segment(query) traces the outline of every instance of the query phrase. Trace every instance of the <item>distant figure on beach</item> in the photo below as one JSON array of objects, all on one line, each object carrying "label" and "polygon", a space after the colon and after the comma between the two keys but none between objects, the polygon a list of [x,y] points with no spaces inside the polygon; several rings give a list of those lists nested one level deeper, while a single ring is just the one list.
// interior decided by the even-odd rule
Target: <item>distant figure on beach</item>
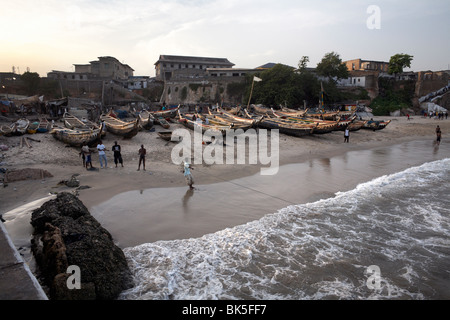
[{"label": "distant figure on beach", "polygon": [[119,145],[118,144],[116,140],[115,143],[112,148],[112,150],[114,153],[114,162],[117,169],[118,162],[119,163],[120,163],[123,168],[123,160],[121,154],[121,146]]},{"label": "distant figure on beach", "polygon": [[190,189],[191,189],[195,188],[193,187],[194,181],[191,172],[191,168],[193,171],[193,169],[189,163],[188,163],[186,159],[184,162],[184,175],[187,183]]},{"label": "distant figure on beach", "polygon": [[407,120],[410,120],[410,116],[411,115],[407,114]]},{"label": "distant figure on beach", "polygon": [[85,143],[84,143],[81,151],[85,157],[85,167],[87,170],[89,165],[90,167],[91,170],[93,168],[91,156],[91,152],[87,144]]},{"label": "distant figure on beach", "polygon": [[437,145],[440,145],[441,137],[441,130],[439,126],[439,124],[436,129],[436,141]]},{"label": "distant figure on beach", "polygon": [[144,145],[141,145],[141,147],[138,152],[139,154],[139,163],[137,171],[139,171],[142,163],[143,166],[143,170],[146,171],[145,166],[146,148],[145,150]]},{"label": "distant figure on beach", "polygon": [[344,143],[349,143],[349,132],[348,125],[345,129],[344,134]]},{"label": "distant figure on beach", "polygon": [[101,140],[100,140],[97,146],[97,149],[99,153],[99,160],[101,168],[103,168],[103,160],[105,164],[105,170],[107,167],[107,161],[106,154],[105,152],[106,148],[103,144]]},{"label": "distant figure on beach", "polygon": [[86,156],[84,152],[84,147],[87,146],[86,142],[83,142],[82,147],[80,151],[79,156],[83,157],[82,158],[82,161],[83,167],[86,167]]}]

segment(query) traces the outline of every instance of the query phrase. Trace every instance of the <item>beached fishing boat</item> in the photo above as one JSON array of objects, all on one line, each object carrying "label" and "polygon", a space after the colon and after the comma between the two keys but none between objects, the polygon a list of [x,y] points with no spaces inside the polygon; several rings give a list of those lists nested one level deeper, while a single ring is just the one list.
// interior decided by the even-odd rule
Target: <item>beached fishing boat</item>
[{"label": "beached fishing boat", "polygon": [[154,124],[154,119],[152,115],[146,110],[143,110],[139,112],[138,116],[139,120],[139,124],[140,128],[147,130],[152,128]]},{"label": "beached fishing boat", "polygon": [[165,118],[161,117],[155,117],[153,118],[154,124],[156,124],[161,126],[165,129],[169,129],[170,128],[170,124]]},{"label": "beached fishing boat", "polygon": [[65,112],[63,116],[63,119],[65,127],[71,129],[82,129],[89,128],[94,130],[99,129],[100,129],[100,133],[103,138],[106,134],[106,130],[103,130],[103,126],[99,125],[96,123],[85,118],[81,119],[67,112]]},{"label": "beached fishing boat", "polygon": [[100,118],[105,124],[108,131],[116,135],[121,136],[125,138],[131,138],[135,136],[138,132],[139,128],[139,120],[137,119],[129,122],[120,120],[114,117],[109,114],[103,114]]},{"label": "beached fishing boat", "polygon": [[12,134],[15,135],[22,135],[26,133],[30,122],[29,120],[25,118],[21,118],[14,123],[13,132]]},{"label": "beached fishing boat", "polygon": [[30,134],[34,134],[36,133],[40,123],[37,121],[32,121],[34,122],[30,122],[29,126],[28,124],[27,133]]},{"label": "beached fishing boat", "polygon": [[2,135],[8,137],[12,136],[15,129],[15,123],[8,125],[3,125],[0,127],[0,131]]},{"label": "beached fishing boat", "polygon": [[202,122],[204,121],[195,121],[188,118],[184,116],[179,112],[178,111],[179,122],[189,129],[194,130],[197,128],[201,129],[202,133],[208,132],[214,134],[219,133],[223,135],[226,135],[227,131],[228,131],[232,130],[231,125],[214,125],[212,124],[208,125],[204,123]]},{"label": "beached fishing boat", "polygon": [[259,122],[258,127],[265,129],[278,129],[280,133],[293,136],[300,137],[313,134],[315,129],[319,125],[316,123],[305,124],[274,118],[269,118],[265,117]]},{"label": "beached fishing boat", "polygon": [[273,114],[277,113],[279,116],[292,117],[304,117],[306,113],[307,112],[303,110],[301,111],[293,111],[279,110],[275,111],[272,107],[271,109],[272,113]]},{"label": "beached fishing boat", "polygon": [[333,131],[338,130],[339,125],[337,121],[331,121],[323,120],[315,118],[310,118],[306,117],[302,118],[293,117],[281,115],[278,111],[273,111],[274,116],[280,121],[286,121],[293,122],[301,124],[317,124],[315,128],[314,129],[314,133],[318,134],[322,134],[329,133]]},{"label": "beached fishing boat", "polygon": [[174,140],[172,140],[172,131],[163,131],[161,132],[157,132],[158,136],[162,139],[167,141],[178,142],[182,140],[182,137],[180,136],[178,137]]},{"label": "beached fishing boat", "polygon": [[381,130],[387,127],[387,126],[391,121],[392,120],[384,121],[385,120],[376,121],[372,119],[371,119],[364,124],[362,128],[365,129],[372,130],[374,131]]},{"label": "beached fishing boat", "polygon": [[248,124],[254,126],[256,126],[259,121],[261,121],[264,116],[260,116],[255,118],[241,117],[237,115],[230,113],[223,109],[218,108],[218,113],[213,113],[208,109],[209,114],[214,116],[220,119],[223,119],[229,121]]},{"label": "beached fishing boat", "polygon": [[71,129],[63,127],[53,127],[50,132],[56,139],[61,141],[74,147],[81,147],[85,143],[90,144],[100,138],[100,129],[93,129],[87,128],[83,129],[81,128],[75,129]]},{"label": "beached fishing boat", "polygon": [[357,131],[361,129],[368,121],[369,120],[356,120],[356,119],[352,121],[348,126],[349,131]]},{"label": "beached fishing boat", "polygon": [[50,122],[45,118],[40,118],[39,123],[39,125],[37,129],[37,133],[47,133],[51,128],[51,122]]},{"label": "beached fishing boat", "polygon": [[152,114],[154,118],[166,118],[164,119],[172,118],[176,117],[178,113],[180,107],[179,105],[176,107],[163,110],[150,112],[150,114]]}]

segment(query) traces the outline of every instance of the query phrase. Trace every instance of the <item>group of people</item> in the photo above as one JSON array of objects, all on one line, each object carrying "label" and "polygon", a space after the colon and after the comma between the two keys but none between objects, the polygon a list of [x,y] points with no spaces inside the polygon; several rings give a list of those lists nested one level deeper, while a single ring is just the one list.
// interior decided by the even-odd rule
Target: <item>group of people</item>
[{"label": "group of people", "polygon": [[[79,154],[82,158],[83,162],[83,166],[87,169],[93,169],[92,160],[92,151],[86,143],[84,143]],[[107,169],[107,162],[106,151],[108,151],[102,141],[100,140],[96,147],[97,151],[98,151],[100,167]],[[115,141],[111,149],[114,155],[114,162],[117,169],[119,163],[123,167],[124,167],[123,163],[123,159],[121,153],[121,146]],[[145,172],[145,162],[146,150],[142,144],[138,152],[139,156],[139,160],[138,171],[140,170],[142,164]]]},{"label": "group of people", "polygon": [[[92,151],[86,143],[84,142],[80,152],[83,162],[83,166],[87,169],[93,169],[92,160]],[[194,181],[191,173],[192,167],[186,158],[183,164],[183,170],[184,176],[188,185],[190,189],[194,189],[193,185]],[[100,140],[96,148],[98,150],[100,167],[106,169],[107,165],[106,148],[102,141]],[[115,141],[111,149],[114,153],[114,162],[117,169],[119,163],[124,168],[121,152],[121,146]],[[145,161],[147,152],[143,144],[138,151],[139,157],[138,169],[136,170],[140,172],[141,164],[145,172]]]}]

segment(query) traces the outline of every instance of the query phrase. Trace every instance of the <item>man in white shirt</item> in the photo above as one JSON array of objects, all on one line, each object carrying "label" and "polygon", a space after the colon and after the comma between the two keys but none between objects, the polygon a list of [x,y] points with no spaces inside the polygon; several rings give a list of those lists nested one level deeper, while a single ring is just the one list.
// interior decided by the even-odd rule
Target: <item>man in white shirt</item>
[{"label": "man in white shirt", "polygon": [[106,154],[105,152],[106,148],[103,144],[101,140],[100,140],[97,146],[97,149],[99,153],[99,160],[101,168],[103,168],[103,160],[105,163],[105,170],[107,167],[107,161]]}]

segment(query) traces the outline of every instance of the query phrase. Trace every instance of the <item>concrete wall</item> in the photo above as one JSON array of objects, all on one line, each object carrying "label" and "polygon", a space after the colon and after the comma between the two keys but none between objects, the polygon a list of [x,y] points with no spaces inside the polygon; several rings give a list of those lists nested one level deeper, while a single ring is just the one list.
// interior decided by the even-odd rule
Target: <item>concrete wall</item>
[{"label": "concrete wall", "polygon": [[[242,102],[239,97],[230,97],[227,92],[227,87],[229,83],[241,82],[245,79],[232,77],[225,77],[218,79],[210,79],[203,81],[165,81],[164,92],[161,101],[171,105],[180,104],[215,103],[223,100],[226,103],[238,104]],[[183,91],[186,91],[186,98],[183,100]]]}]

